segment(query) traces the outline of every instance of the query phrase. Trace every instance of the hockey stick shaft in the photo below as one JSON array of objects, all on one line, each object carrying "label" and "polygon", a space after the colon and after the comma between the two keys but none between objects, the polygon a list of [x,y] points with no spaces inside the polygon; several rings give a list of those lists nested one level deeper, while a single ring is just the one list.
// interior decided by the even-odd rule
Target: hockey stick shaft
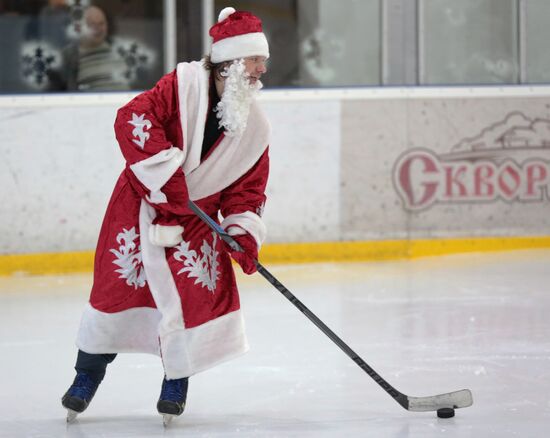
[{"label": "hockey stick shaft", "polygon": [[[467,389],[433,396],[421,397],[410,397],[397,390],[384,379],[338,336],[263,266],[257,260],[253,260],[258,272],[297,308],[363,370],[385,391],[404,408],[411,411],[434,411],[443,407],[459,408],[471,406],[473,402],[471,392]],[[215,221],[190,200],[188,205],[194,213],[234,250],[244,252],[239,244]]]},{"label": "hockey stick shaft", "polygon": [[[408,408],[408,401],[406,396],[398,391],[384,379],[338,336],[305,305],[264,267],[259,261],[255,260],[255,264],[258,272],[309,319],[313,323],[326,335],[394,399],[407,410]],[[239,244],[216,222],[196,205],[193,201],[189,201],[189,207],[215,232],[232,248],[237,251],[243,251]]]},{"label": "hockey stick shaft", "polygon": [[256,266],[259,273],[296,307],[347,355],[391,396],[406,409],[408,409],[408,404],[407,397],[398,391],[384,379],[371,367],[352,349],[306,306],[268,271],[263,265],[256,261]]}]

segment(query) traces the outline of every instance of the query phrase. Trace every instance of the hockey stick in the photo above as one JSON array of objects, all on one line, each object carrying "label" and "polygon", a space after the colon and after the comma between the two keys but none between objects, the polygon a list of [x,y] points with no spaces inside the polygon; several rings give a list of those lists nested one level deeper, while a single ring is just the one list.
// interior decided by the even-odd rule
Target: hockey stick
[{"label": "hockey stick", "polygon": [[[405,409],[418,412],[433,411],[443,408],[462,408],[471,406],[473,402],[471,391],[467,389],[432,396],[420,397],[410,397],[398,391],[385,380],[312,312],[299,300],[264,267],[255,259],[256,270],[296,307],[343,351],[379,385]],[[189,205],[193,212],[229,245],[233,250],[243,252],[241,247],[222,227],[190,200]]]}]

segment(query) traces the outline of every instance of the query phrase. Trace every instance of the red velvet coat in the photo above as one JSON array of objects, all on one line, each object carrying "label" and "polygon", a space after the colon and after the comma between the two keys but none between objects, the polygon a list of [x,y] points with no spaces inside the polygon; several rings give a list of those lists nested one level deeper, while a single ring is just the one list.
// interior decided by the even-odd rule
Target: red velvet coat
[{"label": "red velvet coat", "polygon": [[230,258],[221,240],[187,208],[187,202],[190,197],[216,221],[219,211],[224,219],[222,226],[236,234],[248,232],[260,245],[265,236],[265,228],[260,218],[264,203],[269,164],[268,151],[269,125],[256,102],[252,106],[245,133],[238,137],[221,137],[202,161],[200,157],[208,100],[208,74],[199,62],[179,64],[177,70],[163,77],[154,88],[141,94],[119,110],[115,123],[115,133],[126,163],[113,192],[102,226],[96,251],[93,286],[89,304],[85,309],[77,341],[79,348],[89,353],[110,353],[128,351],[161,354],[167,376],[171,378],[185,377],[242,353],[248,349],[245,335],[236,282]]}]

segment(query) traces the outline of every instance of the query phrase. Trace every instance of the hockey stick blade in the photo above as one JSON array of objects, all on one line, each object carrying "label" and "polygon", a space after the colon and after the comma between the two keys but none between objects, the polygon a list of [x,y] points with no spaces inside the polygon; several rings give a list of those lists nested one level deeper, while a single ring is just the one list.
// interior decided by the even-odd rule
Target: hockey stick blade
[{"label": "hockey stick blade", "polygon": [[[255,264],[258,272],[328,337],[397,402],[405,409],[416,412],[435,411],[441,408],[461,408],[471,406],[473,401],[471,392],[467,389],[433,396],[421,397],[410,397],[400,392],[387,382],[340,338],[306,306],[281,283],[261,264],[255,259]],[[207,225],[225,241],[234,250],[242,252],[243,250],[240,246],[221,226],[190,200],[189,205],[190,209]]]},{"label": "hockey stick blade", "polygon": [[471,391],[467,389],[461,390],[449,393],[432,396],[422,397],[411,397],[407,396],[408,402],[408,410],[417,412],[436,411],[441,408],[453,408],[453,409],[469,407],[473,404],[473,400]]}]

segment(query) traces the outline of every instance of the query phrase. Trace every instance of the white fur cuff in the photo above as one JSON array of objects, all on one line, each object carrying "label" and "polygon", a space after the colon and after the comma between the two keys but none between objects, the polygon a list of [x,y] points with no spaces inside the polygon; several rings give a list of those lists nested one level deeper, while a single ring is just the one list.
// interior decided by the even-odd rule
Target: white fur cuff
[{"label": "white fur cuff", "polygon": [[172,247],[178,245],[183,239],[182,234],[184,229],[181,225],[168,226],[156,224],[149,225],[149,238],[150,242],[154,245],[166,247]]},{"label": "white fur cuff", "polygon": [[250,234],[255,240],[259,248],[265,239],[267,232],[266,227],[260,216],[247,210],[246,212],[238,214],[233,214],[228,216],[222,221],[221,225],[224,230],[227,230],[230,235],[238,235],[243,233],[239,231],[237,227],[241,228]]},{"label": "white fur cuff", "polygon": [[149,202],[155,204],[168,202],[166,196],[161,190],[182,164],[184,159],[184,155],[183,151],[176,147],[171,147],[148,158],[133,164],[130,168],[138,179],[146,188],[150,190],[151,194],[148,198]]}]

